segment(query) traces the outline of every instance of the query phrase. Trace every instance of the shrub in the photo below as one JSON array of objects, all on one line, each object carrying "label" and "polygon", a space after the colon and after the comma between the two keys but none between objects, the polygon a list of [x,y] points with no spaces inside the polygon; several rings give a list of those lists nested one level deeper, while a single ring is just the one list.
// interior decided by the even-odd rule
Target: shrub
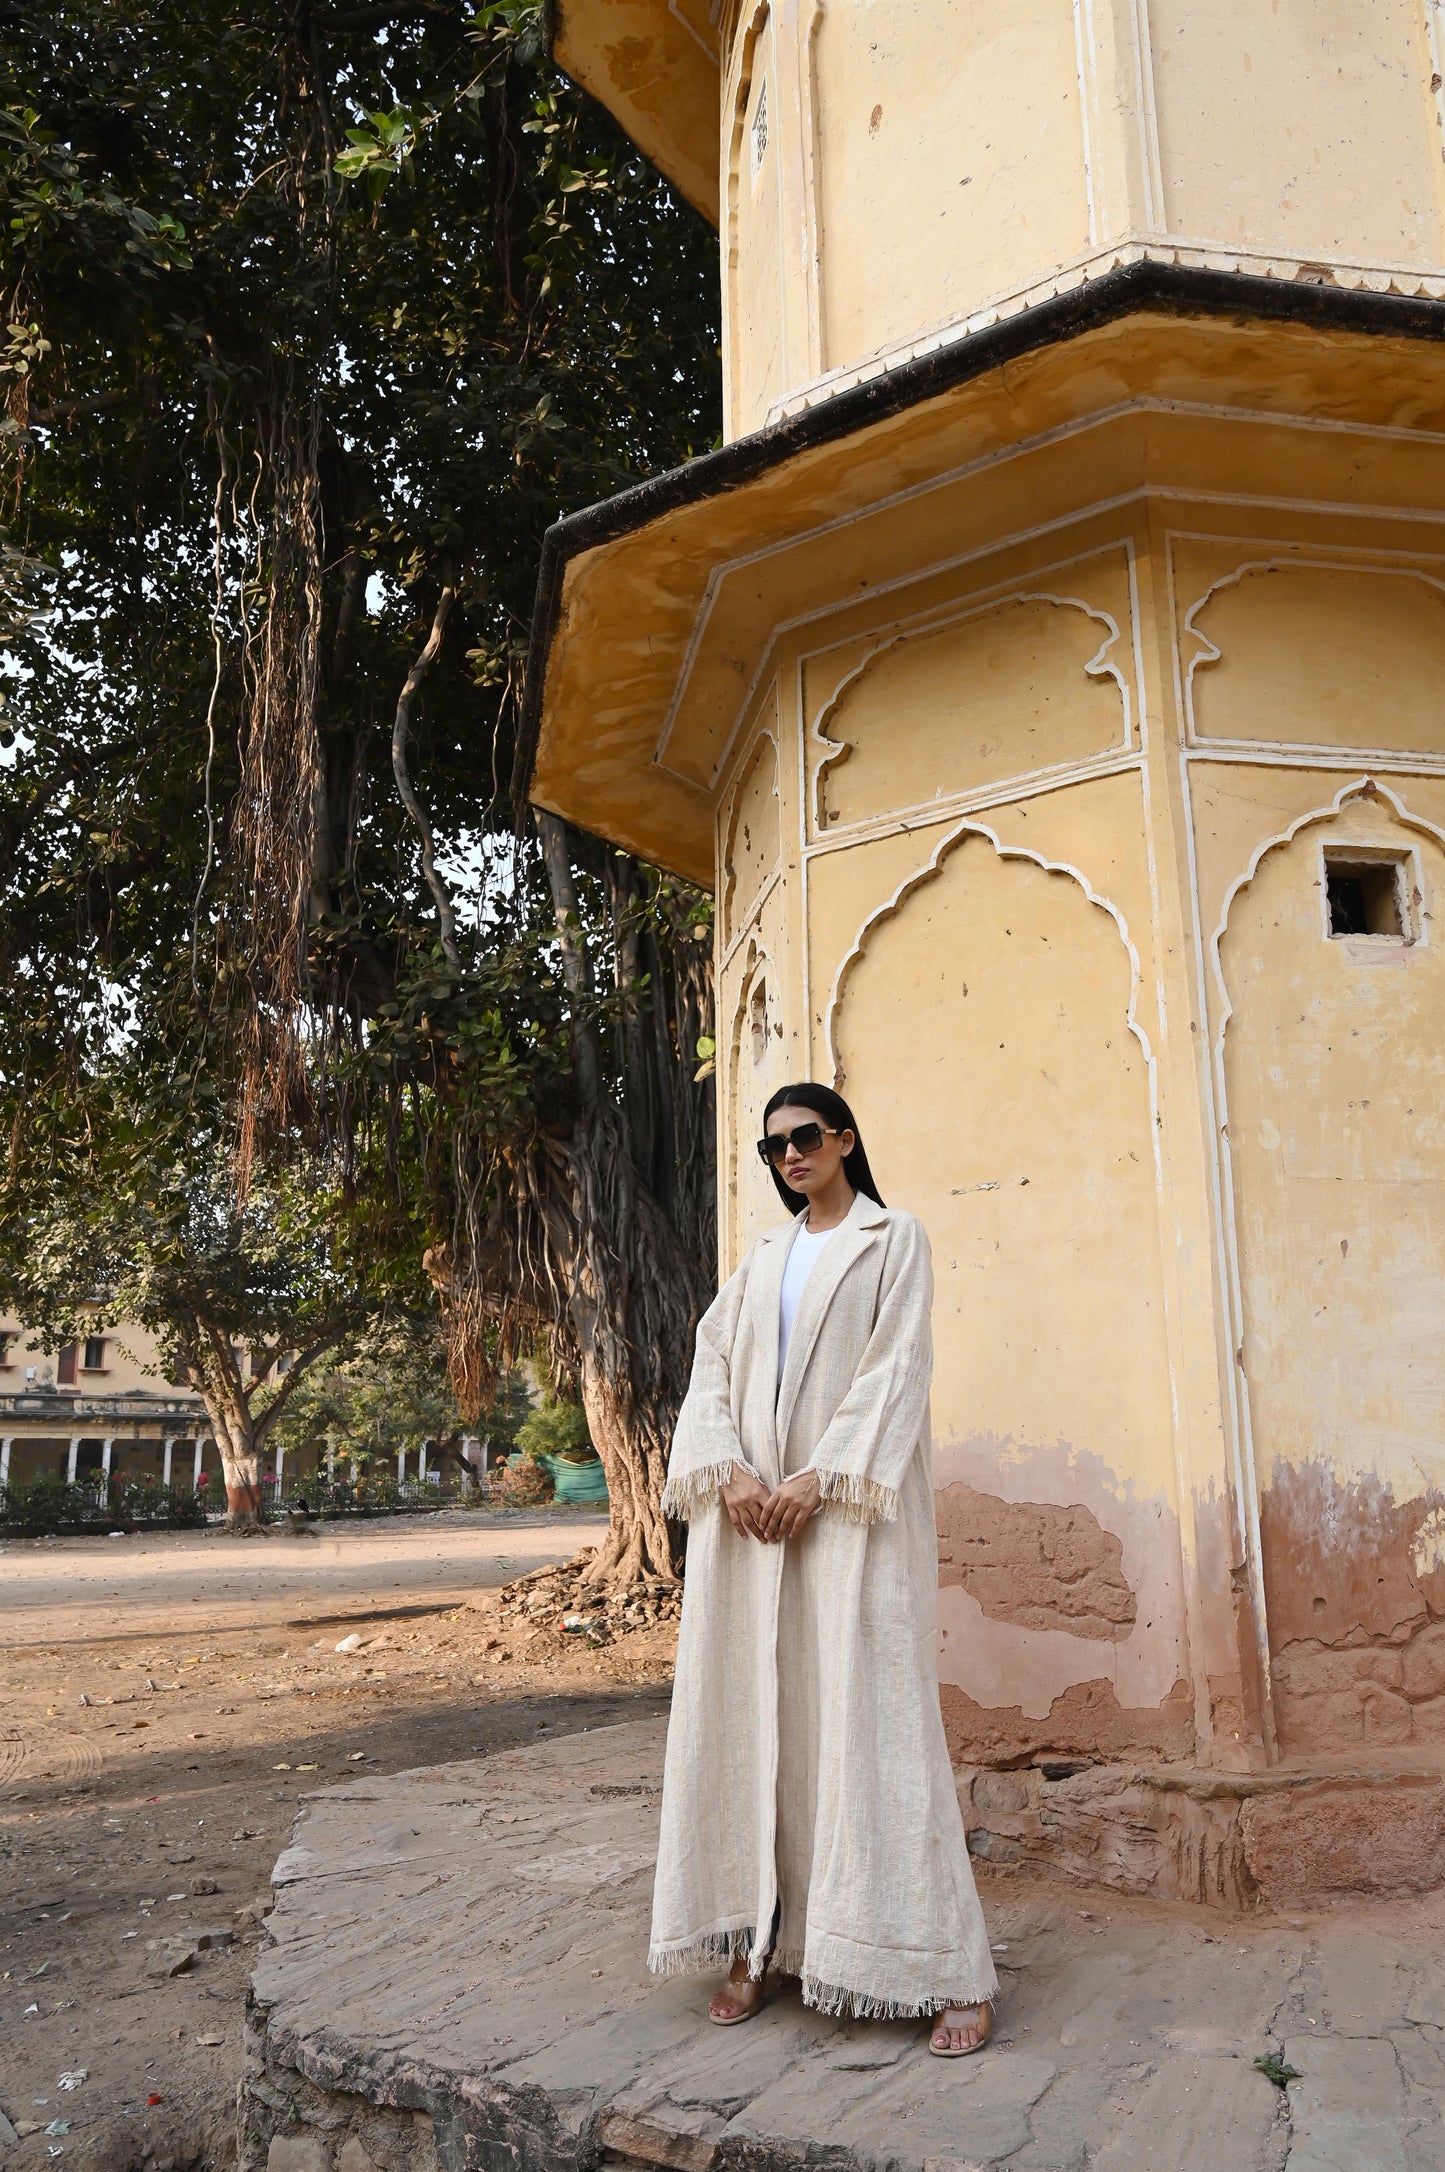
[{"label": "shrub", "polygon": [[114,1528],[192,1528],[205,1525],[205,1500],[191,1491],[162,1486],[151,1480],[113,1480],[107,1483],[70,1484],[59,1478],[43,1478],[27,1483],[12,1483],[0,1490],[0,1528],[14,1535],[102,1534]]},{"label": "shrub", "polygon": [[579,1404],[549,1400],[529,1412],[517,1431],[516,1443],[526,1456],[537,1462],[550,1455],[577,1462],[594,1461],[595,1451],[591,1446],[586,1415]]}]

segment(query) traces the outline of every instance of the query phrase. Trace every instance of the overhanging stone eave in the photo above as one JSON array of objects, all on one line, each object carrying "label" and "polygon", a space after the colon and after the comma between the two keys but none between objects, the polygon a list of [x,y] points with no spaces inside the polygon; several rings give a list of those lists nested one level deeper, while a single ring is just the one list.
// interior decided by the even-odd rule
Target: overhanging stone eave
[{"label": "overhanging stone eave", "polygon": [[[1445,302],[1398,294],[1339,290],[1148,261],[1136,263],[882,374],[758,432],[556,522],[544,541],[514,782],[518,805],[529,799],[697,881],[711,881],[711,833],[705,818],[706,784],[661,767],[657,752],[668,728],[668,709],[715,564],[784,540],[803,521],[784,501],[790,483],[807,475],[801,498],[815,506],[831,475],[846,476],[890,422],[926,422],[929,403],[954,405],[967,388],[1015,361],[1066,354],[1073,343],[1132,320],[1194,320],[1221,338],[1269,327],[1325,336],[1336,355],[1339,340],[1420,342],[1419,357],[1442,351],[1428,389],[1435,422],[1445,426]],[[628,591],[629,656],[613,612],[599,612],[586,590],[603,573]]]},{"label": "overhanging stone eave", "polygon": [[717,229],[720,215],[720,64],[716,52],[709,54],[700,36],[666,0],[550,0],[547,15],[548,42],[555,65],[606,109],[628,137],[688,203]]}]

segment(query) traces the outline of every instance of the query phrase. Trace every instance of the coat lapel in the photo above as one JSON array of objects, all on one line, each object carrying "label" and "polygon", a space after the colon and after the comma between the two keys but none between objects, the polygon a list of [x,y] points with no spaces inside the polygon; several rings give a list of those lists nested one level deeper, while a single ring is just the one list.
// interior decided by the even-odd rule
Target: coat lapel
[{"label": "coat lapel", "polygon": [[[845,1218],[821,1252],[800,1298],[777,1398],[775,1428],[780,1465],[793,1410],[804,1373],[833,1298],[848,1270],[875,1242],[886,1221],[885,1213],[875,1202],[859,1192]],[[786,1247],[782,1247],[773,1297],[772,1356],[776,1374],[779,1300]]]}]

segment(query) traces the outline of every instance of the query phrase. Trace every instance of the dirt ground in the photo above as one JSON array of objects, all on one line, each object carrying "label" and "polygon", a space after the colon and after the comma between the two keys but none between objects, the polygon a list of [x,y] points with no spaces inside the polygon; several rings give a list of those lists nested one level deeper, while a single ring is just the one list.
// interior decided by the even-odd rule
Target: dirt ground
[{"label": "dirt ground", "polygon": [[[498,1625],[489,1595],[513,1578],[593,1544],[604,1528],[591,1511],[440,1512],[434,1515],[327,1524],[299,1538],[278,1532],[242,1541],[216,1531],[0,1544],[0,2116],[0,2156],[18,2172],[131,2172],[231,2165],[243,1998],[270,1874],[304,1792],[355,1771],[390,1772],[665,1710],[676,1632],[670,1625],[630,1629],[598,1650],[558,1629]],[[182,1974],[165,1978],[160,1941],[210,1931],[220,1935]]]}]

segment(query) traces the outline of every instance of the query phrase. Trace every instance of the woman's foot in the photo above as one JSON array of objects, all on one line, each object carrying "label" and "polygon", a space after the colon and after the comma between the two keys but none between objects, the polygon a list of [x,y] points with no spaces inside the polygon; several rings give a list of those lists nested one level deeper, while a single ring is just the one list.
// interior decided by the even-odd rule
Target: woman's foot
[{"label": "woman's foot", "polygon": [[750,1976],[748,1958],[740,1953],[734,1960],[726,1983],[712,1998],[708,2011],[709,2020],[719,2026],[736,2025],[752,2017],[762,2005],[769,1962],[764,1963],[762,1975],[756,1979]]},{"label": "woman's foot", "polygon": [[989,2041],[994,2010],[989,2002],[975,2005],[946,2007],[936,2016],[931,2029],[929,2049],[933,2055],[941,2057],[963,2057],[981,2051]]}]

